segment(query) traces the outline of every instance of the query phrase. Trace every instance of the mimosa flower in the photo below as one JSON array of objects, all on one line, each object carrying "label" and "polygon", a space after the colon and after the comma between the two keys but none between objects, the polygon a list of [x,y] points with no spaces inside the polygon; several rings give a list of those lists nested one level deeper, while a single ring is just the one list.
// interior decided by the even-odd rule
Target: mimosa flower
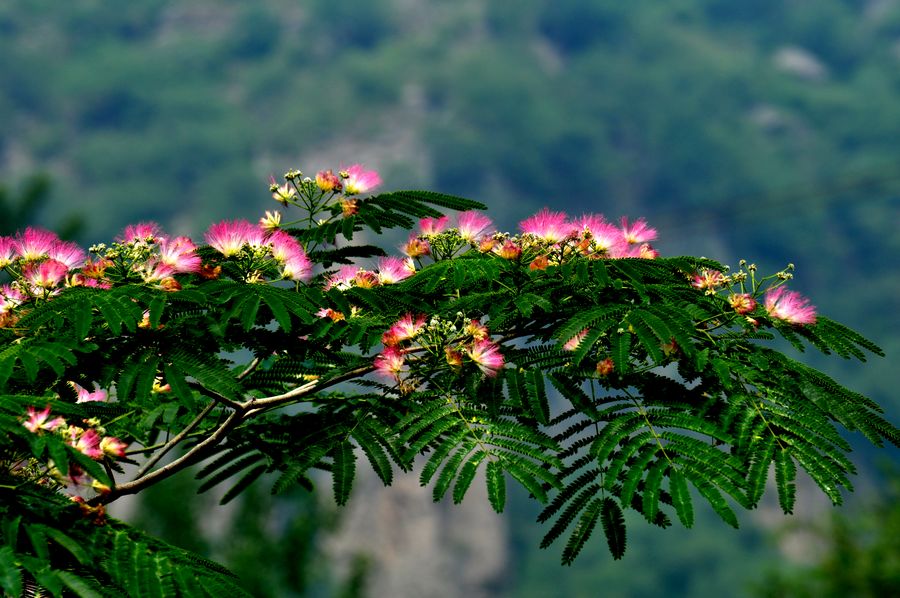
[{"label": "mimosa flower", "polygon": [[659,252],[652,247],[649,243],[644,243],[640,245],[637,255],[637,257],[644,259],[655,259],[659,257]]},{"label": "mimosa flower", "polygon": [[448,364],[452,367],[460,367],[463,362],[463,358],[462,354],[458,351],[448,346],[445,349],[445,357]]},{"label": "mimosa flower", "polygon": [[289,257],[284,263],[281,270],[281,275],[283,279],[297,281],[306,281],[310,278],[312,271],[312,264],[305,254],[301,252]]},{"label": "mimosa flower", "polygon": [[518,244],[511,240],[506,240],[499,248],[495,248],[495,252],[500,258],[511,260],[519,258],[522,252],[521,248]]},{"label": "mimosa flower", "polygon": [[81,267],[85,263],[86,254],[76,243],[60,241],[52,246],[48,253],[48,257],[65,264],[70,269]]},{"label": "mimosa flower", "polygon": [[714,289],[727,283],[727,279],[719,270],[703,269],[694,276],[691,283],[692,286],[698,289]]},{"label": "mimosa flower", "polygon": [[345,290],[351,287],[357,274],[362,269],[357,266],[353,265],[347,265],[341,267],[338,272],[328,277],[325,287],[325,291],[335,287],[341,290]]},{"label": "mimosa flower", "polygon": [[135,243],[154,243],[163,236],[161,227],[156,222],[143,222],[126,226],[120,238],[121,242],[128,244]]},{"label": "mimosa flower", "polygon": [[622,232],[618,227],[606,221],[602,215],[596,214],[586,214],[574,222],[574,227],[583,233],[585,237],[590,239],[590,245],[593,250],[609,257],[622,257],[627,249],[627,243],[622,237]]},{"label": "mimosa flower", "polygon": [[341,204],[342,215],[345,219],[358,213],[359,209],[359,201],[353,197],[349,199],[342,199]]},{"label": "mimosa flower", "polygon": [[493,232],[493,225],[491,219],[477,211],[465,211],[458,215],[458,229],[461,238],[473,244],[481,236],[488,233],[488,231]]},{"label": "mimosa flower", "polygon": [[28,227],[24,232],[17,234],[15,241],[16,250],[19,256],[26,261],[31,261],[46,257],[56,244],[60,242],[56,234],[49,231],[37,228]]},{"label": "mimosa flower", "polygon": [[397,257],[381,257],[378,263],[378,279],[381,284],[393,284],[410,277],[415,273],[415,267],[409,258],[405,259]]},{"label": "mimosa flower", "polygon": [[567,341],[567,342],[563,344],[563,349],[567,351],[575,351],[579,346],[582,341],[589,331],[589,329],[585,328]]},{"label": "mimosa flower", "polygon": [[25,295],[17,289],[8,285],[0,286],[0,315],[8,312],[25,301],[26,299]]},{"label": "mimosa flower", "polygon": [[529,270],[545,270],[549,265],[549,261],[547,256],[541,255],[534,259],[529,266]]},{"label": "mimosa flower", "polygon": [[486,376],[492,377],[496,376],[498,371],[504,365],[504,359],[497,345],[491,341],[486,339],[482,339],[474,342],[465,352]]},{"label": "mimosa flower", "polygon": [[259,224],[262,229],[266,231],[272,231],[280,227],[282,217],[280,212],[276,211],[270,211],[266,210],[264,216],[260,218]]},{"label": "mimosa flower", "polygon": [[428,217],[421,219],[419,223],[421,235],[426,237],[439,234],[445,230],[450,219],[446,216],[442,216],[438,218],[434,218]]},{"label": "mimosa flower", "polygon": [[575,230],[575,226],[569,222],[565,213],[561,212],[550,212],[548,208],[544,208],[543,210],[519,223],[519,228],[523,233],[536,236],[549,243],[557,243],[569,237]]},{"label": "mimosa flower", "polygon": [[815,307],[809,304],[809,300],[796,292],[788,290],[783,286],[767,292],[764,299],[765,308],[770,316],[793,324],[814,324],[816,320]]},{"label": "mimosa flower", "polygon": [[31,262],[27,263],[23,269],[23,276],[29,284],[36,288],[43,289],[52,289],[59,285],[65,278],[68,273],[68,267],[61,262],[52,259],[48,259],[39,263]]},{"label": "mimosa flower", "polygon": [[379,175],[376,171],[366,171],[363,166],[359,164],[351,165],[343,174],[346,174],[343,184],[344,192],[348,195],[354,195],[368,192],[382,183],[381,179]]},{"label": "mimosa flower", "polygon": [[100,447],[101,438],[97,431],[92,429],[85,430],[78,427],[73,426],[68,429],[70,435],[69,444],[78,451],[92,459],[98,460],[103,457],[103,452]]},{"label": "mimosa flower", "polygon": [[407,313],[384,333],[382,337],[382,343],[386,346],[394,346],[404,341],[416,337],[424,328],[426,319],[424,315],[415,316],[411,313]]},{"label": "mimosa flower", "polygon": [[627,243],[632,245],[647,242],[656,239],[657,232],[654,228],[650,227],[644,219],[640,218],[629,226],[627,217],[622,217],[621,222],[621,232],[623,237]]},{"label": "mimosa flower", "polygon": [[168,264],[156,261],[151,261],[145,265],[142,275],[144,282],[149,283],[159,282],[165,279],[170,278],[176,273],[175,268]]},{"label": "mimosa flower", "polygon": [[0,236],[0,269],[2,269],[9,265],[18,258],[18,254],[15,240],[13,238],[9,237]]},{"label": "mimosa flower", "polygon": [[201,259],[195,252],[196,246],[191,239],[185,236],[181,236],[171,240],[163,238],[159,242],[160,260],[162,263],[172,267],[175,272],[180,273],[196,273],[200,271],[201,265]]},{"label": "mimosa flower", "polygon": [[81,403],[99,401],[105,401],[107,398],[107,392],[99,387],[99,386],[95,381],[93,393],[85,388],[73,381],[69,381],[68,384],[76,393],[77,397],[76,403]]},{"label": "mimosa flower", "polygon": [[614,372],[615,366],[614,361],[610,358],[606,358],[598,362],[596,366],[596,372],[599,376],[604,377],[608,376]]},{"label": "mimosa flower", "polygon": [[287,205],[288,202],[295,199],[298,195],[296,189],[287,181],[283,184],[279,186],[275,181],[274,177],[270,177],[270,183],[271,181],[270,189],[273,198],[280,203]]},{"label": "mimosa flower", "polygon": [[378,275],[376,273],[366,270],[359,269],[357,272],[352,281],[357,287],[366,288],[373,288],[379,286],[380,282]]},{"label": "mimosa flower", "polygon": [[30,432],[37,433],[42,430],[53,431],[66,424],[64,418],[60,417],[49,419],[51,409],[49,405],[42,411],[38,411],[32,407],[28,407],[27,412],[28,419],[23,424]]},{"label": "mimosa flower", "polygon": [[341,179],[330,170],[317,172],[316,179],[316,183],[320,190],[324,192],[339,191],[342,189]]},{"label": "mimosa flower", "polygon": [[400,373],[405,365],[404,352],[394,347],[388,347],[375,357],[374,365],[376,372],[383,376],[399,380]]},{"label": "mimosa flower", "polygon": [[402,246],[401,249],[408,257],[415,258],[430,254],[430,245],[427,240],[420,239],[413,234],[410,237],[407,243]]},{"label": "mimosa flower", "polygon": [[99,444],[99,450],[105,455],[116,457],[125,457],[125,449],[127,448],[128,444],[114,437],[103,437]]},{"label": "mimosa flower", "polygon": [[747,293],[742,293],[740,294],[731,294],[728,299],[730,306],[739,314],[744,315],[753,311],[756,307],[757,303],[751,295]]},{"label": "mimosa flower", "polygon": [[342,312],[334,310],[330,308],[321,308],[316,314],[318,317],[323,318],[327,317],[336,322],[337,321],[343,320],[346,318]]},{"label": "mimosa flower", "polygon": [[204,236],[206,243],[227,257],[238,255],[244,246],[261,247],[264,243],[264,235],[262,229],[245,220],[235,220],[233,221],[224,221],[211,225]]},{"label": "mimosa flower", "polygon": [[477,319],[471,319],[463,328],[464,333],[472,336],[474,340],[483,340],[489,338],[489,333],[488,328]]}]

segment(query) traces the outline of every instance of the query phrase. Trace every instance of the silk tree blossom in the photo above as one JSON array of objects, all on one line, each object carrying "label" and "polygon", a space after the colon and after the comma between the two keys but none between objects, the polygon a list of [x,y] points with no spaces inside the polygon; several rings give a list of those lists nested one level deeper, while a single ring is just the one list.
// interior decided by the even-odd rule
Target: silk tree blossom
[{"label": "silk tree blossom", "polygon": [[459,214],[457,220],[459,233],[461,238],[471,243],[475,243],[481,236],[494,232],[493,224],[490,218],[477,211],[472,210]]},{"label": "silk tree blossom", "polygon": [[48,257],[63,263],[70,269],[78,268],[84,265],[86,257],[84,250],[75,243],[71,242],[60,241],[53,245],[48,253]]},{"label": "silk tree blossom", "polygon": [[434,218],[428,217],[421,219],[419,223],[421,236],[428,237],[439,234],[447,228],[449,221],[449,216],[440,216],[442,217]]},{"label": "silk tree blossom", "polygon": [[809,304],[809,300],[804,297],[798,292],[788,291],[786,287],[781,286],[770,290],[765,294],[764,301],[765,309],[771,317],[796,325],[815,324],[816,320],[815,307]]},{"label": "silk tree blossom", "polygon": [[68,384],[77,394],[76,404],[80,403],[91,402],[106,401],[108,397],[107,392],[99,387],[99,386],[95,381],[94,386],[94,391],[92,392],[73,381],[69,381]]},{"label": "silk tree blossom", "polygon": [[749,293],[733,293],[728,298],[729,303],[736,313],[743,315],[745,315],[751,312],[756,308],[757,304],[756,300]]},{"label": "silk tree blossom", "polygon": [[472,319],[463,327],[463,332],[468,335],[472,336],[473,339],[477,341],[487,339],[489,336],[488,328],[477,319]]},{"label": "silk tree blossom", "polygon": [[405,357],[403,351],[395,347],[387,347],[375,357],[374,364],[375,370],[379,375],[396,380],[400,380],[400,375],[405,365]]},{"label": "silk tree blossom", "polygon": [[7,313],[17,306],[24,302],[27,298],[21,291],[16,288],[9,285],[3,285],[0,289],[0,314]]},{"label": "silk tree blossom", "polygon": [[325,285],[325,290],[329,290],[332,288],[337,288],[340,290],[347,290],[352,286],[356,277],[357,273],[361,271],[361,267],[354,265],[344,265],[336,273],[329,276]]},{"label": "silk tree blossom", "polygon": [[15,240],[10,237],[0,236],[0,270],[10,265],[19,257]]},{"label": "silk tree blossom", "polygon": [[162,263],[172,267],[173,270],[178,273],[199,273],[202,264],[200,256],[196,254],[196,246],[190,238],[185,236],[181,236],[171,240],[163,238],[159,241],[159,258]]},{"label": "silk tree blossom", "polygon": [[510,239],[506,239],[501,245],[494,247],[494,252],[503,259],[511,260],[518,259],[522,252],[521,246]]},{"label": "silk tree blossom", "polygon": [[621,232],[624,239],[629,245],[634,245],[651,241],[656,239],[657,235],[657,230],[649,226],[645,219],[640,218],[633,223],[629,225],[627,217],[621,217]]},{"label": "silk tree blossom", "polygon": [[566,214],[562,212],[551,212],[547,207],[536,214],[520,222],[519,227],[523,233],[535,236],[549,243],[557,243],[566,239],[576,231],[575,226],[569,221]]},{"label": "silk tree blossom", "polygon": [[404,259],[392,256],[390,257],[383,257],[379,259],[378,266],[378,281],[382,284],[391,284],[399,282],[411,276],[415,273],[415,266],[410,258]]},{"label": "silk tree blossom", "polygon": [[411,313],[407,313],[384,333],[382,337],[382,344],[389,347],[394,346],[406,340],[412,339],[416,336],[424,329],[426,321],[425,315],[420,314],[415,316]]},{"label": "silk tree blossom", "polygon": [[307,281],[311,277],[312,271],[312,265],[310,261],[304,253],[300,253],[289,258],[282,264],[281,273],[282,278],[286,280],[301,281]]},{"label": "silk tree blossom", "polygon": [[238,255],[246,244],[254,249],[264,246],[264,233],[262,229],[245,220],[234,220],[232,221],[221,221],[210,226],[204,236],[206,243],[227,257],[232,257]]},{"label": "silk tree blossom", "polygon": [[69,426],[67,433],[69,437],[68,444],[83,454],[94,460],[99,460],[105,455],[100,445],[102,439],[99,433],[93,429],[86,430],[76,426]]},{"label": "silk tree blossom", "polygon": [[493,377],[497,375],[498,371],[504,365],[504,359],[497,344],[487,339],[481,339],[474,342],[471,346],[466,349],[466,353],[483,373],[489,377]]},{"label": "silk tree blossom", "polygon": [[38,411],[32,407],[27,407],[27,419],[23,424],[31,433],[38,433],[43,430],[50,431],[54,431],[58,428],[65,425],[65,421],[63,417],[50,418],[51,407],[48,405],[44,410]]},{"label": "silk tree blossom", "polygon": [[107,456],[120,458],[125,456],[125,449],[127,448],[128,444],[115,437],[106,436],[101,439],[99,444],[99,448],[102,454]]},{"label": "silk tree blossom", "polygon": [[703,289],[712,290],[725,285],[728,281],[727,277],[720,271],[712,269],[701,269],[692,279],[691,285],[698,289]]},{"label": "silk tree blossom", "polygon": [[408,241],[401,248],[404,254],[411,258],[417,258],[422,256],[429,255],[431,251],[429,242],[425,239],[421,239],[414,234],[410,236]]},{"label": "silk tree blossom", "polygon": [[37,260],[47,256],[56,244],[61,242],[56,234],[46,230],[38,228],[28,227],[25,231],[18,234],[15,238],[16,251],[21,258],[27,262]]},{"label": "silk tree blossom", "polygon": [[621,229],[606,221],[602,215],[596,214],[586,214],[574,222],[574,227],[590,239],[590,247],[595,251],[608,257],[623,257],[627,252],[627,242],[623,239]]},{"label": "silk tree blossom", "polygon": [[563,349],[567,351],[573,351],[577,350],[581,342],[588,333],[590,329],[586,328],[576,334],[565,343],[563,345]]},{"label": "silk tree blossom", "polygon": [[128,244],[143,244],[156,243],[163,235],[162,229],[158,223],[150,221],[151,222],[142,222],[135,224],[126,226],[119,240],[123,243]]},{"label": "silk tree blossom", "polygon": [[23,269],[23,277],[33,288],[37,289],[48,290],[57,287],[60,283],[64,281],[68,273],[69,269],[64,263],[53,259],[48,259],[39,263],[35,262],[28,262]]},{"label": "silk tree blossom", "polygon": [[655,249],[648,243],[642,243],[637,250],[635,257],[646,259],[655,259],[659,257],[659,252]]},{"label": "silk tree blossom", "polygon": [[280,227],[282,218],[281,213],[276,210],[272,211],[266,210],[264,216],[259,219],[259,226],[266,231],[272,231]]},{"label": "silk tree blossom", "polygon": [[342,186],[340,177],[335,174],[330,170],[324,170],[318,172],[315,179],[317,187],[324,192],[341,191]]},{"label": "silk tree blossom", "polygon": [[381,184],[381,179],[378,173],[373,170],[367,171],[361,164],[354,164],[341,173],[346,175],[343,182],[343,190],[348,195],[355,195],[368,192]]},{"label": "silk tree blossom", "polygon": [[269,235],[267,242],[273,257],[282,269],[281,274],[284,279],[299,281],[304,281],[310,278],[312,271],[312,265],[301,245],[294,237],[282,230],[276,230]]}]

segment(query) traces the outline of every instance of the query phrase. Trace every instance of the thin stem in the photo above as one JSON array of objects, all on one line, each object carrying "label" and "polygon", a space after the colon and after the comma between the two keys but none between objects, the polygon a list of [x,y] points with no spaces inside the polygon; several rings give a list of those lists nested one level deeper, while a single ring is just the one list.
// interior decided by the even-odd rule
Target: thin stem
[{"label": "thin stem", "polygon": [[180,432],[163,445],[161,450],[149,458],[136,474],[135,479],[141,478],[164,456],[173,448],[191,433],[212,410],[217,405],[216,401],[212,401],[187,426]]}]

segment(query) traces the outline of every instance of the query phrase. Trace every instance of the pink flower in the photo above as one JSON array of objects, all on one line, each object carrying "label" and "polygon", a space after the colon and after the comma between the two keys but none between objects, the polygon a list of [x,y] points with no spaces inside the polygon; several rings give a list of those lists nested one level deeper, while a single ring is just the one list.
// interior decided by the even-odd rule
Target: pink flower
[{"label": "pink flower", "polygon": [[488,234],[488,231],[494,232],[493,225],[491,219],[477,211],[465,211],[458,215],[458,228],[461,238],[473,244],[481,235]]},{"label": "pink flower", "polygon": [[334,310],[331,308],[321,308],[315,315],[321,318],[328,318],[335,322],[338,321],[346,319],[342,312]]},{"label": "pink flower", "polygon": [[511,260],[519,258],[522,252],[522,250],[520,246],[511,240],[507,239],[502,245],[494,248],[494,252],[501,258]]},{"label": "pink flower", "polygon": [[410,313],[407,313],[382,335],[382,342],[386,347],[394,346],[404,341],[415,337],[422,331],[425,325],[425,315],[414,316]]},{"label": "pink flower", "polygon": [[627,243],[632,245],[646,242],[654,240],[657,235],[657,231],[649,226],[642,217],[629,226],[627,217],[622,217],[621,222],[621,233]]},{"label": "pink flower", "polygon": [[492,377],[496,376],[498,371],[504,365],[504,359],[497,345],[491,341],[486,339],[476,340],[465,352],[486,376]]},{"label": "pink flower", "polygon": [[473,339],[477,341],[487,339],[489,336],[488,328],[477,319],[471,319],[463,328],[464,333],[473,337]]},{"label": "pink flower", "polygon": [[121,242],[126,244],[139,243],[155,243],[163,234],[160,225],[154,222],[143,222],[126,226],[120,238]]},{"label": "pink flower", "polygon": [[92,459],[98,460],[103,457],[103,452],[100,446],[101,438],[97,431],[93,429],[84,430],[77,427],[73,426],[69,428],[69,444],[77,450]]},{"label": "pink flower", "polygon": [[575,351],[579,346],[582,341],[589,331],[589,329],[585,328],[567,341],[563,346],[563,349],[567,351]]},{"label": "pink flower", "polygon": [[400,374],[405,364],[405,359],[403,351],[394,347],[387,347],[375,358],[374,365],[376,372],[383,376],[399,380]]},{"label": "pink flower", "polygon": [[97,401],[105,401],[107,398],[107,394],[105,390],[101,389],[95,381],[94,386],[94,392],[91,392],[73,381],[69,381],[68,384],[76,392],[77,396],[76,403],[92,402]]},{"label": "pink flower", "polygon": [[357,275],[361,270],[360,266],[352,265],[341,266],[338,272],[328,277],[325,287],[325,291],[335,287],[341,290],[345,290],[351,287]]},{"label": "pink flower", "polygon": [[60,241],[53,245],[48,253],[49,257],[65,264],[70,269],[78,268],[84,265],[86,254],[76,243]]},{"label": "pink flower", "polygon": [[276,230],[270,234],[267,241],[270,246],[273,257],[282,267],[282,277],[291,280],[306,280],[311,276],[312,265],[301,245],[293,236],[281,230]]},{"label": "pink flower", "polygon": [[191,239],[185,236],[181,236],[171,240],[165,238],[161,239],[159,244],[160,256],[160,261],[169,266],[177,273],[196,273],[200,271],[201,265],[201,259],[195,252],[196,246]]},{"label": "pink flower", "polygon": [[62,417],[58,417],[51,420],[49,417],[51,409],[49,405],[42,411],[38,411],[32,407],[28,407],[27,412],[28,418],[23,424],[30,432],[37,433],[41,430],[54,431],[59,427],[65,425],[65,421]]},{"label": "pink flower", "polygon": [[168,264],[154,260],[145,265],[142,276],[143,280],[148,283],[160,282],[173,276],[176,272],[175,268]]},{"label": "pink flower", "polygon": [[814,324],[816,320],[815,307],[809,304],[809,300],[805,298],[797,292],[789,291],[783,286],[768,291],[765,296],[764,301],[765,308],[770,316],[793,324]]},{"label": "pink flower", "polygon": [[562,212],[550,212],[548,208],[544,208],[543,210],[519,223],[519,227],[522,232],[526,234],[530,234],[540,238],[549,243],[557,243],[567,238],[576,231],[574,225],[567,220],[567,215]]},{"label": "pink flower", "polygon": [[692,286],[698,289],[714,289],[724,285],[727,281],[726,277],[719,270],[703,269],[694,276],[691,283]]},{"label": "pink flower", "polygon": [[739,314],[744,315],[751,312],[756,308],[757,304],[756,300],[749,293],[742,293],[740,294],[731,294],[728,299],[730,306]]},{"label": "pink flower", "polygon": [[125,457],[125,449],[127,448],[128,444],[114,437],[103,437],[99,444],[99,450],[105,455],[116,457]]},{"label": "pink flower", "polygon": [[430,245],[427,240],[418,238],[415,234],[410,236],[408,241],[401,248],[404,254],[411,258],[415,258],[430,254]]},{"label": "pink flower", "polygon": [[622,232],[614,225],[607,222],[601,214],[587,214],[575,221],[573,225],[591,239],[591,247],[596,251],[611,257],[621,257],[626,253],[627,243],[622,237]]},{"label": "pink flower", "polygon": [[0,314],[6,313],[22,303],[26,300],[26,296],[17,289],[8,285],[0,286]]},{"label": "pink flower", "polygon": [[9,265],[18,258],[17,246],[15,241],[13,238],[9,237],[0,236],[0,269],[2,269]]},{"label": "pink flower", "polygon": [[422,236],[431,236],[436,235],[444,231],[448,225],[449,219],[447,216],[442,216],[438,218],[434,218],[428,217],[421,219],[419,223]]},{"label": "pink flower", "polygon": [[261,247],[264,243],[264,234],[262,229],[245,220],[236,220],[232,221],[224,221],[211,225],[204,236],[206,243],[227,257],[238,255],[245,244],[255,248]]},{"label": "pink flower", "polygon": [[383,257],[379,259],[378,268],[378,279],[381,284],[393,284],[412,276],[415,272],[415,267],[410,258],[405,259],[394,257]]},{"label": "pink flower", "polygon": [[65,278],[69,270],[67,266],[63,263],[53,259],[48,259],[39,263],[31,262],[27,263],[23,269],[23,276],[33,287],[41,289],[52,289],[59,285]]},{"label": "pink flower", "polygon": [[23,233],[19,233],[15,239],[16,249],[20,257],[27,261],[37,260],[48,255],[54,246],[60,241],[56,234],[46,230],[29,227]]},{"label": "pink flower", "polygon": [[349,195],[354,195],[368,192],[382,183],[381,179],[376,171],[366,171],[361,164],[356,164],[349,167],[346,171],[346,177],[343,184],[345,193]]},{"label": "pink flower", "polygon": [[659,257],[659,252],[655,249],[648,243],[642,243],[638,249],[637,257],[644,259],[655,259]]},{"label": "pink flower", "polygon": [[318,172],[316,176],[316,183],[320,190],[324,192],[339,191],[342,189],[341,179],[330,170],[324,170]]}]

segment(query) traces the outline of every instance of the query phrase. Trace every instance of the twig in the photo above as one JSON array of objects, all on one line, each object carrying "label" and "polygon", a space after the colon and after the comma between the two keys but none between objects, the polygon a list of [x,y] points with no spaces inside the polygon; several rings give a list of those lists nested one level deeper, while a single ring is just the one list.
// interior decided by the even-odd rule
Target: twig
[{"label": "twig", "polygon": [[217,403],[213,401],[206,406],[194,419],[180,432],[166,443],[161,450],[149,458],[136,474],[135,479],[141,478],[169,451],[180,442],[210,413]]}]

